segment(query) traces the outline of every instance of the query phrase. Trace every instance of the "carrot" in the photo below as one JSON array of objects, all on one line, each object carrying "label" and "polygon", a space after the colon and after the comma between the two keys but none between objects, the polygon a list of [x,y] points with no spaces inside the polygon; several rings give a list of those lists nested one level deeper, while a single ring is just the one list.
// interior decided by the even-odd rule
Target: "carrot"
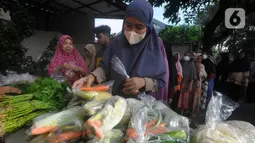
[{"label": "carrot", "polygon": [[101,139],[105,138],[103,137],[105,136],[99,128],[94,127],[95,133],[95,135]]},{"label": "carrot", "polygon": [[82,134],[82,132],[69,132],[67,133],[63,133],[58,135],[51,140],[50,143],[60,143],[60,142],[74,139],[79,138]]},{"label": "carrot", "polygon": [[[168,130],[169,129],[164,126],[166,126],[166,122],[165,124],[164,122],[159,124],[158,126],[154,127],[152,127],[156,125],[158,121],[156,120],[152,120],[146,123],[146,130],[145,134],[148,135],[146,134],[151,134],[155,135],[162,134],[166,133]],[[126,134],[128,138],[131,138],[136,139],[139,135],[135,128],[129,128],[128,130],[127,128]],[[127,140],[129,139],[125,139],[125,141]]]},{"label": "carrot", "polygon": [[47,127],[43,127],[37,128],[32,129],[32,135],[38,135],[50,132],[56,129],[58,127],[56,126],[51,126]]},{"label": "carrot", "polygon": [[156,125],[158,121],[156,120],[150,120],[150,121],[146,123],[146,128],[149,128]]},{"label": "carrot", "polygon": [[146,135],[149,134],[156,135],[163,134],[167,132],[168,132],[168,128],[164,127],[156,127],[156,128],[149,130],[146,131]]},{"label": "carrot", "polygon": [[100,130],[99,128],[102,126],[102,121],[98,121],[88,120],[87,123],[88,126],[92,127],[94,131],[96,136],[102,139],[104,136],[104,135]]},{"label": "carrot", "polygon": [[85,91],[108,91],[110,88],[110,86],[106,85],[99,85],[101,86],[88,87],[84,87],[80,88],[80,90]]}]

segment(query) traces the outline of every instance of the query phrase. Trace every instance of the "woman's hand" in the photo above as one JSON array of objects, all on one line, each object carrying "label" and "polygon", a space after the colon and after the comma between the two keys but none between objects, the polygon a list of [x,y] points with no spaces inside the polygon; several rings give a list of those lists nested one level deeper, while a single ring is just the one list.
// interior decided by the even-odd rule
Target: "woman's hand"
[{"label": "woman's hand", "polygon": [[96,79],[94,75],[91,74],[83,78],[78,79],[80,80],[75,81],[72,87],[73,88],[80,88],[84,86],[84,85],[88,87],[89,87],[94,83]]},{"label": "woman's hand", "polygon": [[131,94],[132,95],[136,95],[138,94],[140,89],[144,87],[145,87],[145,80],[144,78],[134,77],[135,78],[130,78],[126,80],[123,86],[124,86],[123,89],[123,93],[127,95]]},{"label": "woman's hand", "polygon": [[64,63],[62,67],[65,69],[71,69],[71,65],[68,63]]}]

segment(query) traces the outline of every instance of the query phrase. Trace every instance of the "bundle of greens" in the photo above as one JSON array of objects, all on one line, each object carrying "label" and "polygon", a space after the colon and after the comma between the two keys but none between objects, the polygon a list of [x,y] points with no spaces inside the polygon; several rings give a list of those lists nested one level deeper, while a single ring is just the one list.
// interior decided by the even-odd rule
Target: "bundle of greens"
[{"label": "bundle of greens", "polygon": [[33,83],[29,85],[27,89],[25,89],[28,94],[19,95],[15,96],[7,96],[0,97],[0,136],[10,133],[30,122],[32,120],[39,115],[46,113],[50,111],[55,111],[60,110],[67,105],[69,98],[66,93],[67,83],[60,83],[50,78],[40,78]]},{"label": "bundle of greens", "polygon": [[60,110],[65,107],[70,100],[71,96],[68,96],[66,90],[68,86],[68,84],[66,83],[60,83],[55,80],[51,78],[41,78],[37,80],[32,84],[28,87],[27,91],[30,93],[33,93],[34,97],[34,99],[49,103],[50,103],[56,107],[56,109]]}]

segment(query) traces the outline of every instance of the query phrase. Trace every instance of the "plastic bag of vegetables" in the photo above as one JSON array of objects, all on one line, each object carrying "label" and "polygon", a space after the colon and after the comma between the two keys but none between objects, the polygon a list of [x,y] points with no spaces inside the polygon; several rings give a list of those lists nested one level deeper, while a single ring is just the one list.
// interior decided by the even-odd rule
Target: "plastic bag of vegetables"
[{"label": "plastic bag of vegetables", "polygon": [[156,101],[153,97],[143,94],[142,93],[139,97],[141,98],[145,105],[139,109],[133,110],[132,115],[132,117],[130,121],[129,127],[126,133],[125,141],[130,143],[134,142],[147,142],[152,143],[173,142],[171,143],[180,142],[187,142],[189,134],[189,124],[188,119],[179,115],[174,112],[161,102],[160,101]]},{"label": "plastic bag of vegetables", "polygon": [[214,92],[214,94],[210,102],[209,102],[206,114],[206,125],[202,126],[199,127],[195,132],[195,134],[191,141],[193,143],[213,143],[217,142],[232,143],[251,143],[247,140],[246,135],[247,137],[246,133],[234,126],[225,122],[224,122],[232,113],[239,105],[238,104],[227,97],[217,92]]},{"label": "plastic bag of vegetables", "polygon": [[144,106],[144,103],[142,101],[132,98],[128,98],[127,100],[126,98],[127,104],[127,108],[125,113],[123,117],[119,123],[115,128],[115,129],[119,129],[123,131],[124,133],[127,129],[132,115],[132,111],[135,109],[139,109]]},{"label": "plastic bag of vegetables", "polygon": [[79,89],[75,88],[76,89],[72,89],[72,93],[76,96],[77,96],[84,100],[107,100],[111,98],[112,97],[111,93],[112,87],[114,83],[114,81],[108,81],[110,82],[102,83],[102,84],[90,87],[83,87]]},{"label": "plastic bag of vegetables", "polygon": [[91,138],[98,137],[96,138],[102,139],[105,137],[106,133],[114,128],[121,120],[126,112],[127,104],[126,100],[124,98],[117,96],[115,96],[108,100],[104,106],[104,108],[87,120],[85,124],[84,125],[84,136]]},{"label": "plastic bag of vegetables", "polygon": [[91,100],[93,101],[90,101],[83,105],[83,106],[85,113],[86,116],[91,116],[95,114],[102,109],[103,109],[104,105],[105,105],[106,101],[102,100],[104,101],[97,101]]},{"label": "plastic bag of vegetables", "polygon": [[255,143],[255,126],[254,126],[250,123],[243,121],[237,121],[233,120],[235,121],[226,121],[225,123],[228,125],[235,127],[235,128],[240,130],[240,133],[241,131],[244,135],[247,142],[248,143]]},{"label": "plastic bag of vegetables", "polygon": [[123,138],[124,134],[121,130],[113,129],[108,132],[106,134],[103,140],[98,139],[100,138],[95,138],[87,142],[88,143],[121,143]]},{"label": "plastic bag of vegetables", "polygon": [[29,135],[36,136],[34,135],[39,135],[47,133],[51,133],[59,129],[59,128],[66,127],[75,126],[76,128],[80,127],[79,128],[81,131],[83,127],[83,125],[82,121],[84,120],[84,109],[81,107],[76,107],[74,108],[69,109],[53,114],[47,114],[36,119],[35,120],[29,132]]}]

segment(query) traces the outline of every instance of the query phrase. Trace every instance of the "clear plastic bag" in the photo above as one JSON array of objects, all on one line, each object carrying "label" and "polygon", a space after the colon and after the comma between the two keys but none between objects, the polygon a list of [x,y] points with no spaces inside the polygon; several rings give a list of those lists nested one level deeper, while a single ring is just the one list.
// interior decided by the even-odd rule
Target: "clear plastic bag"
[{"label": "clear plastic bag", "polygon": [[119,58],[115,55],[114,55],[111,60],[111,64],[114,71],[115,71],[119,74],[125,77],[127,78],[125,79],[129,79],[130,77],[127,73],[127,72],[124,65],[123,64]]},{"label": "clear plastic bag", "polygon": [[124,134],[121,130],[113,129],[108,132],[106,134],[103,140],[101,140],[97,138],[95,138],[87,142],[88,143],[121,143],[123,138]]},{"label": "clear plastic bag", "polygon": [[84,136],[90,138],[94,138],[96,137],[100,139],[101,140],[105,138],[106,133],[113,129],[121,120],[126,112],[127,104],[126,100],[124,98],[117,96],[115,96],[108,100],[104,106],[104,108],[87,120],[84,126]]},{"label": "clear plastic bag", "polygon": [[209,102],[206,114],[206,125],[201,126],[196,130],[194,131],[195,135],[192,139],[192,143],[212,143],[216,142],[233,143],[251,143],[247,140],[247,136],[246,133],[234,126],[225,122],[224,121],[228,118],[229,118],[232,113],[239,105],[226,96],[222,95],[221,93],[215,92],[214,92],[213,96],[210,102]]},{"label": "clear plastic bag", "polygon": [[83,126],[82,120],[83,122],[84,118],[84,109],[81,107],[73,107],[75,108],[68,109],[54,114],[50,113],[51,114],[46,114],[35,119],[33,124],[31,128],[28,133],[28,135],[39,135],[52,132],[66,126],[75,126],[80,128],[81,130]]},{"label": "clear plastic bag", "polygon": [[142,107],[137,109],[133,110],[131,119],[128,130],[127,130],[125,139],[128,143],[145,142],[158,143],[171,141],[174,142],[176,141],[181,142],[187,142],[189,138],[189,122],[187,118],[181,116],[174,112],[163,103],[159,101],[157,101],[152,97],[144,94],[144,93],[139,95],[139,98],[141,98],[145,106]]},{"label": "clear plastic bag", "polygon": [[84,107],[85,115],[87,116],[91,116],[95,114],[102,109],[103,109],[104,105],[105,105],[106,101],[91,101],[89,102],[85,104],[84,103],[83,109]]},{"label": "clear plastic bag", "polygon": [[250,123],[243,121],[226,121],[226,125],[227,124],[236,128],[237,129],[241,130],[239,131],[243,133],[245,137],[244,138],[246,139],[247,143],[255,143],[255,126],[254,126]]},{"label": "clear plastic bag", "polygon": [[129,76],[126,71],[125,67],[119,58],[115,55],[114,55],[111,60],[112,67],[114,70],[115,71],[119,74],[125,76],[127,78],[129,78]]},{"label": "clear plastic bag", "polygon": [[60,83],[67,81],[67,79],[62,72],[56,72],[52,74],[51,77],[52,78]]},{"label": "clear plastic bag", "polygon": [[111,90],[112,92],[112,87],[114,83],[114,81],[108,81],[110,82],[102,83],[102,84],[91,87],[85,87],[78,89],[77,88],[73,89],[72,90],[73,95],[79,97],[84,100],[90,100],[105,101],[111,98],[112,97]]},{"label": "clear plastic bag", "polygon": [[135,109],[139,109],[144,106],[146,105],[141,101],[133,98],[128,98],[127,100],[126,98],[127,104],[127,108],[123,118],[122,119],[119,123],[115,128],[115,129],[119,129],[123,131],[124,133],[127,129],[132,115],[132,111],[133,113]]},{"label": "clear plastic bag", "polygon": [[66,125],[60,126],[50,133],[47,136],[47,137],[43,139],[50,143],[54,143],[69,142],[75,142],[82,137],[83,131],[82,124],[84,123],[83,120],[77,120],[75,124],[71,125]]},{"label": "clear plastic bag", "polygon": [[28,73],[18,74],[16,72],[8,71],[7,76],[3,76],[3,74],[0,78],[1,82],[0,80],[0,86],[12,84],[23,83],[33,83],[36,79],[38,77],[33,76]]}]

